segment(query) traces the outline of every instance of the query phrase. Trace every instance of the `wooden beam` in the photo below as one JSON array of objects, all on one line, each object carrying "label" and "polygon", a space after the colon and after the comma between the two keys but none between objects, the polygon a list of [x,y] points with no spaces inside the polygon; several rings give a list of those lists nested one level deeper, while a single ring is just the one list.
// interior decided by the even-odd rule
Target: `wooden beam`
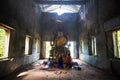
[{"label": "wooden beam", "polygon": [[53,4],[62,5],[60,4],[67,5],[81,5],[86,3],[86,0],[76,1],[46,1],[38,0],[34,0],[36,3],[41,4]]}]

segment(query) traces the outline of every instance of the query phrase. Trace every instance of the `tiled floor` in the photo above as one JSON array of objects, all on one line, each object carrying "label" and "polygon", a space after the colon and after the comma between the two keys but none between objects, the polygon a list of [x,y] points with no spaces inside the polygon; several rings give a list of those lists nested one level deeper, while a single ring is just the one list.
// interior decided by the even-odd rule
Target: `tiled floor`
[{"label": "tiled floor", "polygon": [[[81,70],[69,69],[59,69],[55,68],[47,70],[41,70],[40,68],[40,64],[41,64],[43,60],[40,60],[38,61],[24,69],[25,70],[21,70],[18,74],[15,74],[6,78],[7,79],[2,79],[5,80],[120,80],[120,79],[117,78],[109,74],[109,75],[106,73],[99,70],[95,68],[90,66],[91,65],[86,64],[83,62],[79,60],[76,60],[79,64],[81,68]],[[1,78],[0,80],[2,80]]]}]

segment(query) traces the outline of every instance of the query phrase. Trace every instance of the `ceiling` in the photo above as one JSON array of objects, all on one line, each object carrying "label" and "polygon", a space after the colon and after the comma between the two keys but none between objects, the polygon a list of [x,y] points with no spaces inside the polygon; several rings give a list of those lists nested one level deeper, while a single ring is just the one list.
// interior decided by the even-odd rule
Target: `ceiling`
[{"label": "ceiling", "polygon": [[79,10],[81,6],[81,4],[84,4],[85,2],[85,0],[35,0],[36,3],[38,3],[40,8],[42,12],[54,13],[58,13],[58,15],[60,15],[64,13],[77,13]]}]

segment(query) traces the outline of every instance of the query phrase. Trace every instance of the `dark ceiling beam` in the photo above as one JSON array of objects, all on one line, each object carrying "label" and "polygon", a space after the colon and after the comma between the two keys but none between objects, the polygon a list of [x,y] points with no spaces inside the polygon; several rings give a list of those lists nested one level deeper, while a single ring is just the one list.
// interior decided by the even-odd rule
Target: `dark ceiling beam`
[{"label": "dark ceiling beam", "polygon": [[34,0],[36,3],[41,4],[54,4],[61,5],[59,4],[68,5],[81,5],[86,3],[86,0],[76,1],[46,1],[38,0]]}]

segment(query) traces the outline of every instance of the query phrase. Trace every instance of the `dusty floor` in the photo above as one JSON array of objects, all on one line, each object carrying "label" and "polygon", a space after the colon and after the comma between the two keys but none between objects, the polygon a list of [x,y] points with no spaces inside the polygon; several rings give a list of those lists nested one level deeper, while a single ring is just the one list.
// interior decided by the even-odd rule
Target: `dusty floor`
[{"label": "dusty floor", "polygon": [[71,69],[59,69],[55,68],[47,70],[42,70],[40,69],[40,65],[42,62],[42,60],[40,60],[22,70],[19,73],[15,74],[14,74],[3,79],[0,79],[1,80],[120,80],[120,79],[116,78],[116,77],[109,74],[109,76],[107,73],[103,72],[102,71],[92,67],[90,65],[86,64],[85,63],[80,61],[81,60],[76,60],[79,64],[81,68],[81,70]]}]

